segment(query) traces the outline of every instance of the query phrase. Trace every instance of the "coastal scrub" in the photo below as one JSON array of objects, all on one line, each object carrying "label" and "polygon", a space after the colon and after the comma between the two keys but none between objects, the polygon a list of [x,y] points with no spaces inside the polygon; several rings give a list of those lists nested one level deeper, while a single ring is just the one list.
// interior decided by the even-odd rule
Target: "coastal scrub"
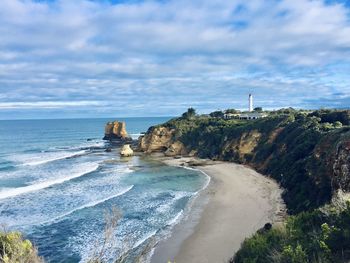
[{"label": "coastal scrub", "polygon": [[36,249],[29,240],[24,239],[21,233],[17,232],[0,232],[0,261],[6,263],[44,263],[43,259],[39,257]]},{"label": "coastal scrub", "polygon": [[320,209],[310,212],[303,212],[295,216],[289,217],[285,225],[273,228],[267,231],[259,231],[250,238],[246,239],[237,253],[230,261],[232,263],[245,263],[249,262],[254,263],[276,262],[285,263],[303,263],[309,262],[314,263],[318,262],[329,263],[347,262],[350,258],[350,203],[348,202],[345,210],[339,210],[335,208],[329,208],[325,211]]}]

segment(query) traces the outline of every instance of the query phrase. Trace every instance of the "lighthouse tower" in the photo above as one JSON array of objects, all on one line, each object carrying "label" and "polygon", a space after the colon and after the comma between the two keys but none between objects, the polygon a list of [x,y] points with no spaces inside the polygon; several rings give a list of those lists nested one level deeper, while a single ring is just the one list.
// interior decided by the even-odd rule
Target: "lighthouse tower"
[{"label": "lighthouse tower", "polygon": [[253,112],[253,98],[252,94],[249,94],[249,112]]}]

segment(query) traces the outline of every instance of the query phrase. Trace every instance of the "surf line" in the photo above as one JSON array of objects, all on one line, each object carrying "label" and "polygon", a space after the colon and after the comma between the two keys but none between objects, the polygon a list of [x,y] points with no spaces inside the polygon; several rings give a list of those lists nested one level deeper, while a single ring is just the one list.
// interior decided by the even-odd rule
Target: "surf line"
[{"label": "surf line", "polygon": [[117,197],[123,195],[131,190],[134,186],[135,185],[131,185],[131,186],[116,194],[99,200],[91,202],[87,204],[81,206],[65,213],[57,217],[41,223],[40,224],[44,225],[50,223],[59,221],[65,217],[66,217],[80,210],[87,208],[93,207],[112,199]]},{"label": "surf line", "polygon": [[8,198],[13,197],[31,192],[32,192],[44,189],[54,185],[61,184],[67,181],[83,176],[92,172],[98,169],[99,165],[98,164],[94,164],[91,168],[81,173],[77,173],[70,176],[60,178],[53,180],[46,181],[39,183],[26,186],[22,187],[15,188],[10,190],[0,192],[0,200]]}]

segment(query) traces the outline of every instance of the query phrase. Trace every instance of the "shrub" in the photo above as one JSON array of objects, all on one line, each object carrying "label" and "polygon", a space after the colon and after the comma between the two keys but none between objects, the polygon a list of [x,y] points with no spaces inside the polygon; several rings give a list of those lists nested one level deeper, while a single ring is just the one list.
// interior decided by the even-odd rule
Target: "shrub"
[{"label": "shrub", "polygon": [[22,234],[18,232],[2,232],[0,235],[0,262],[9,263],[39,263],[44,262],[42,258],[39,257],[36,249],[29,240],[23,239]]},{"label": "shrub", "polygon": [[216,118],[220,118],[224,117],[224,113],[221,111],[215,111],[213,112],[212,112],[208,115],[211,117]]},{"label": "shrub", "polygon": [[344,125],[339,121],[335,121],[333,124],[335,128],[340,128]]},{"label": "shrub", "polygon": [[348,262],[350,259],[350,204],[343,210],[339,211],[333,207],[326,209],[300,213],[299,215],[291,216],[287,221],[283,229],[279,229],[273,228],[269,231],[259,231],[250,238],[245,240],[240,249],[230,261],[237,263],[253,262],[304,263],[308,262],[313,263],[321,262],[328,263]]},{"label": "shrub", "polygon": [[187,112],[183,113],[182,116],[184,119],[189,119],[193,118],[196,114],[196,112],[194,108],[190,107],[191,108],[188,108]]}]

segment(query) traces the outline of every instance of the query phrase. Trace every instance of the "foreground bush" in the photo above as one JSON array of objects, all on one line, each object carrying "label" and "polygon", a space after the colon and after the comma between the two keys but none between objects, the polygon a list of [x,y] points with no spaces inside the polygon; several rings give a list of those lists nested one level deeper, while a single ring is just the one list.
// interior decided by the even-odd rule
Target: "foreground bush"
[{"label": "foreground bush", "polygon": [[319,209],[312,212],[304,212],[289,218],[284,227],[276,228],[266,231],[260,231],[250,238],[245,240],[241,248],[230,261],[232,263],[266,263],[264,262],[293,263],[319,262],[328,263],[349,262],[350,258],[350,204],[348,203],[346,208],[342,211],[332,208],[326,212]]},{"label": "foreground bush", "polygon": [[9,263],[38,263],[45,262],[38,256],[37,251],[30,241],[23,239],[21,233],[17,232],[10,232],[8,233],[4,232],[0,234],[0,262]]}]

